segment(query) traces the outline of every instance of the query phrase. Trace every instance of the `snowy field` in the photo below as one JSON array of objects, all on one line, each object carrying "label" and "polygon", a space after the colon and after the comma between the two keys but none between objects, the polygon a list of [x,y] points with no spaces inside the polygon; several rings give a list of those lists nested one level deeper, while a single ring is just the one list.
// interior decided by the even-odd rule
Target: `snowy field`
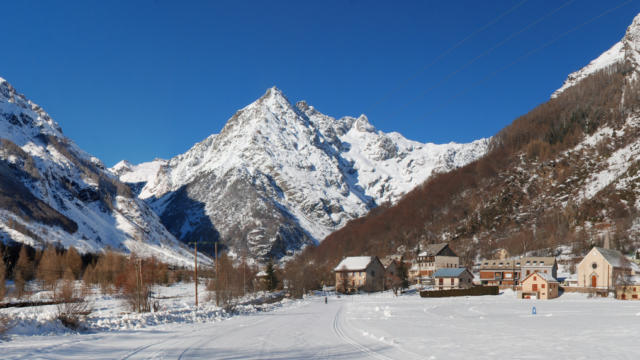
[{"label": "snowy field", "polygon": [[[154,314],[138,315],[124,315],[117,301],[106,297],[96,300],[94,313],[88,322],[92,330],[78,334],[67,331],[46,318],[52,309],[4,309],[3,313],[21,314],[25,323],[10,331],[0,343],[3,359],[319,359],[324,358],[347,359],[530,359],[551,358],[588,359],[637,359],[640,346],[640,302],[587,297],[582,294],[567,294],[551,301],[517,300],[513,292],[508,291],[498,296],[424,299],[415,294],[395,297],[390,293],[341,297],[330,296],[326,305],[323,297],[314,296],[301,300],[288,300],[259,309],[254,306],[240,308],[239,314],[230,316],[209,303],[194,312],[188,294],[190,287],[182,285],[170,289],[164,307],[170,307]],[[533,305],[538,312],[532,316]]]}]

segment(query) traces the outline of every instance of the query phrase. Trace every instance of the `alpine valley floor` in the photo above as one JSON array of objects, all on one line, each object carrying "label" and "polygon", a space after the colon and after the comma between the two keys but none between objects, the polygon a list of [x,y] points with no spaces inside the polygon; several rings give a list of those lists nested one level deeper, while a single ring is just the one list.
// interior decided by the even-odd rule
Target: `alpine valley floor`
[{"label": "alpine valley floor", "polygon": [[[183,319],[176,317],[176,322],[148,321],[142,326],[121,327],[81,334],[55,331],[46,336],[38,332],[21,331],[10,333],[0,344],[3,359],[319,359],[452,359],[493,359],[498,358],[521,359],[562,358],[579,359],[636,359],[638,354],[640,327],[640,302],[620,301],[609,298],[589,298],[582,294],[566,294],[551,301],[517,300],[510,290],[495,296],[425,299],[414,293],[397,297],[390,293],[336,297],[330,296],[326,305],[322,296],[313,296],[297,301],[287,300],[265,311],[247,311],[232,317],[208,317],[186,311]],[[109,301],[94,303],[107,316],[115,316],[123,309],[108,311]],[[185,292],[184,301],[176,300],[172,306],[190,308]],[[538,314],[531,314],[535,305]],[[183,321],[192,316],[194,321]]]}]

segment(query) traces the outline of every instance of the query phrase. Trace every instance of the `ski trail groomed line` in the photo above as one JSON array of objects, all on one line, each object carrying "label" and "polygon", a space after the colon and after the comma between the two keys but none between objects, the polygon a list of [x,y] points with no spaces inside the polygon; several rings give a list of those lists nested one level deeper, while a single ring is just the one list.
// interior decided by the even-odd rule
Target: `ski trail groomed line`
[{"label": "ski trail groomed line", "polygon": [[342,311],[341,307],[336,313],[333,323],[333,329],[335,333],[338,337],[358,350],[364,353],[369,357],[378,359],[383,360],[390,360],[392,359],[371,349],[357,342],[346,335],[343,330],[340,324],[340,316]]}]

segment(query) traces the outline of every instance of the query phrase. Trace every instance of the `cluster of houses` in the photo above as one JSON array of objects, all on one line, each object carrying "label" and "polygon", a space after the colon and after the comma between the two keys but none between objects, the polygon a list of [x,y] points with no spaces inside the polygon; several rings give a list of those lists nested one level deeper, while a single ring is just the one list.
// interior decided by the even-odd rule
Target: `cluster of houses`
[{"label": "cluster of houses", "polygon": [[334,269],[336,280],[336,290],[345,293],[361,291],[380,291],[390,288],[390,279],[394,276],[398,276],[399,266],[407,266],[408,282],[437,290],[466,289],[475,286],[496,286],[515,289],[519,298],[553,299],[559,296],[562,290],[599,293],[606,294],[613,291],[618,299],[640,299],[640,265],[630,260],[617,250],[599,247],[593,247],[576,266],[576,275],[562,284],[558,279],[558,263],[555,257],[535,257],[531,256],[508,260],[504,254],[501,259],[483,260],[474,265],[473,271],[460,266],[459,256],[446,243],[429,245],[416,256],[415,260],[411,263],[398,258],[387,258],[382,261],[375,256],[345,257]]}]

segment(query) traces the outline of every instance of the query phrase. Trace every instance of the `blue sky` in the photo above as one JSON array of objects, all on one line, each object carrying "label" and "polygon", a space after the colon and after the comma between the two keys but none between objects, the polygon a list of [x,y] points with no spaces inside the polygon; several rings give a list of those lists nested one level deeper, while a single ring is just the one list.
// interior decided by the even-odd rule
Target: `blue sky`
[{"label": "blue sky", "polygon": [[[220,130],[235,111],[254,101],[273,85],[280,87],[292,102],[304,99],[324,113],[337,117],[365,113],[379,130],[400,132],[408,138],[424,142],[465,142],[494,134],[517,117],[546,100],[571,72],[580,68],[618,41],[640,9],[640,1],[521,0],[505,1],[419,1],[397,2],[346,1],[291,2],[195,1],[88,1],[15,1],[2,3],[3,29],[0,75],[49,112],[70,139],[111,166],[123,158],[137,163],[158,157],[167,158],[186,151],[195,143]],[[607,10],[625,4],[605,14]]]}]

